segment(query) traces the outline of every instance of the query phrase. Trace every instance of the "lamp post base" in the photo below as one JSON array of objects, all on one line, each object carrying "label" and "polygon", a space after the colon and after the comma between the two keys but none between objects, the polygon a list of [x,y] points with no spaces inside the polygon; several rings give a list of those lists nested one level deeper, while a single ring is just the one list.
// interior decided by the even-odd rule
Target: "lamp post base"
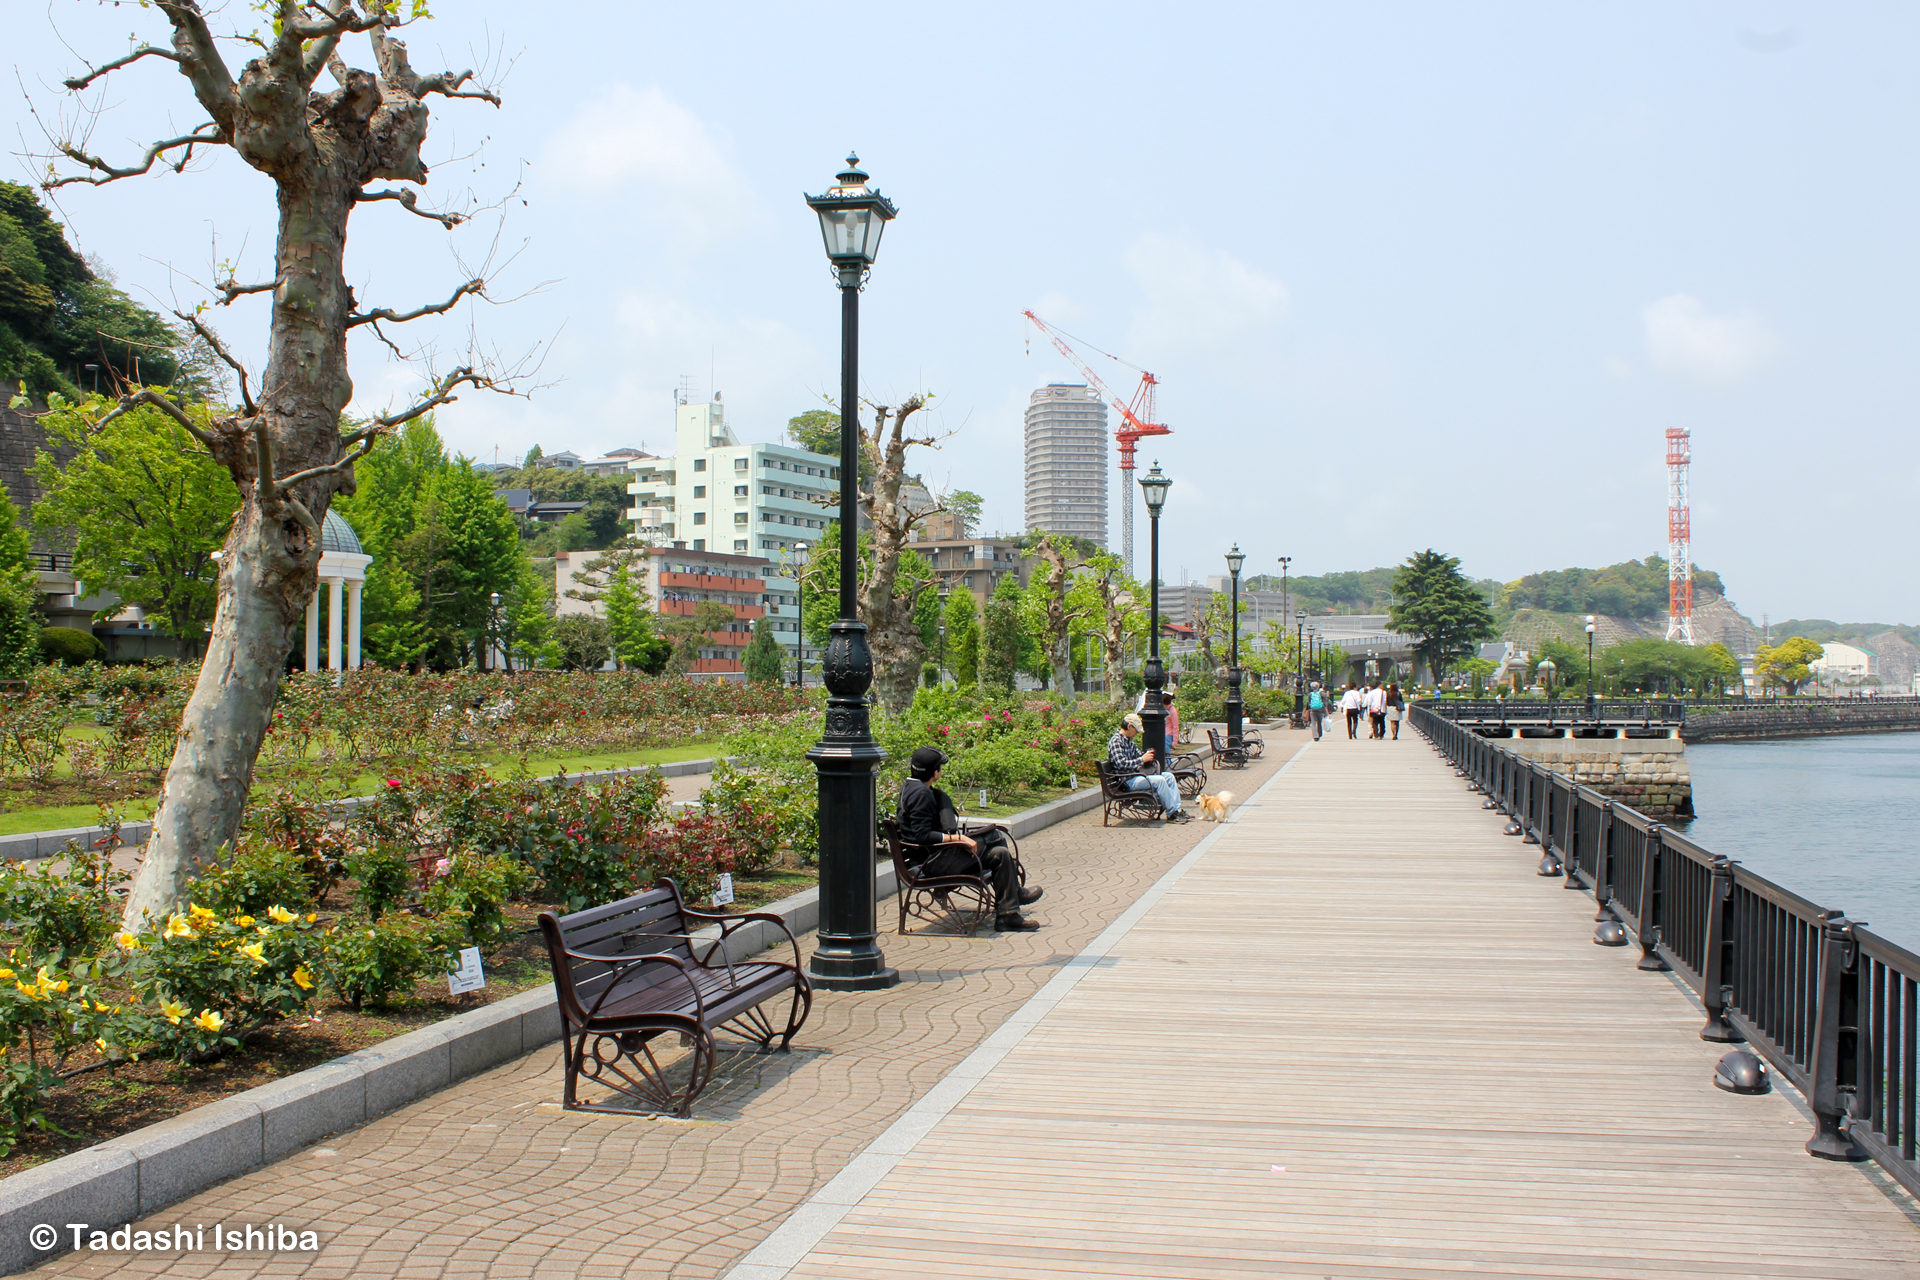
[{"label": "lamp post base", "polygon": [[877,952],[832,951],[822,946],[816,950],[808,965],[807,978],[816,990],[845,991],[870,991],[887,989],[900,984],[901,978],[897,970],[885,966],[884,958]]}]

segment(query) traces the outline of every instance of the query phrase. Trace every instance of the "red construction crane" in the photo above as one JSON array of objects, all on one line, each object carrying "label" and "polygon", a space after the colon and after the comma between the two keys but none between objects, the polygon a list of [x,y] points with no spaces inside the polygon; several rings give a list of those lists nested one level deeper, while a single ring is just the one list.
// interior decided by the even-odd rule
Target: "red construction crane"
[{"label": "red construction crane", "polygon": [[[1158,378],[1118,357],[1094,347],[1096,352],[1141,374],[1140,384],[1131,401],[1123,402],[1079,355],[1063,334],[1051,327],[1030,310],[1022,312],[1082,374],[1091,386],[1105,396],[1122,418],[1122,424],[1115,429],[1122,472],[1127,473],[1135,469],[1136,442],[1143,437],[1170,434],[1170,427],[1154,421]],[[1123,556],[1128,572],[1132,571],[1133,501],[1131,477],[1123,474],[1122,515]]]}]

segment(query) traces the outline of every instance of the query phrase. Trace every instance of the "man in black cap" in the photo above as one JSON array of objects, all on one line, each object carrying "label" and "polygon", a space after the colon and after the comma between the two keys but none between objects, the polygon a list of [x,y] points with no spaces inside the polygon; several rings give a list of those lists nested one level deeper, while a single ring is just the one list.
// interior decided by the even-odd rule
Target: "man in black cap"
[{"label": "man in black cap", "polygon": [[1018,866],[1003,829],[996,827],[977,828],[971,835],[962,832],[952,800],[943,790],[933,786],[948,758],[939,749],[931,746],[917,749],[909,759],[910,777],[902,784],[897,818],[903,843],[920,847],[926,859],[920,869],[925,876],[984,875],[995,886],[998,929],[1009,931],[1032,931],[1040,926],[1021,915],[1020,908],[1040,899],[1043,889],[1021,887]]}]

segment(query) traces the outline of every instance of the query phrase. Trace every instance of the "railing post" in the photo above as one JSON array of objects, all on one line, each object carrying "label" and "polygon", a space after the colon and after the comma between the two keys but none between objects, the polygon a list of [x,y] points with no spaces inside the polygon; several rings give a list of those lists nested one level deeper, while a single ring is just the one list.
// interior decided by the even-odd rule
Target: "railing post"
[{"label": "railing post", "polygon": [[1856,1113],[1859,1054],[1860,992],[1859,949],[1853,938],[1853,924],[1837,911],[1825,920],[1820,939],[1818,992],[1809,1074],[1811,1085],[1808,1100],[1815,1117],[1815,1132],[1805,1145],[1809,1155],[1839,1161],[1863,1161],[1869,1157],[1849,1137],[1847,1127]]},{"label": "railing post", "polygon": [[1649,972],[1666,972],[1670,967],[1657,953],[1661,935],[1659,916],[1663,901],[1658,882],[1663,864],[1662,856],[1664,824],[1652,824],[1642,847],[1640,874],[1640,891],[1637,909],[1641,927],[1639,940],[1642,953],[1636,969]]},{"label": "railing post", "polygon": [[[1566,871],[1563,888],[1578,891],[1580,887],[1578,872],[1580,860],[1587,851],[1581,837],[1580,809],[1582,801],[1578,785],[1573,784],[1568,805],[1569,821],[1567,826],[1568,850],[1563,859]],[[1600,863],[1604,861],[1606,847],[1603,827],[1596,825],[1596,842],[1595,877],[1599,875]]]},{"label": "railing post", "polygon": [[1725,1015],[1731,999],[1731,988],[1727,980],[1734,942],[1733,929],[1734,862],[1715,855],[1711,865],[1711,876],[1704,926],[1704,948],[1701,998],[1707,1013],[1707,1020],[1699,1034],[1701,1039],[1712,1042],[1731,1043],[1743,1042],[1744,1038],[1727,1020]]},{"label": "railing post", "polygon": [[1612,812],[1613,801],[1603,801],[1602,823],[1605,836],[1601,843],[1599,857],[1596,862],[1593,892],[1596,903],[1595,922],[1605,921],[1612,918],[1610,904],[1613,896],[1614,868],[1615,859],[1612,838],[1614,824]]},{"label": "railing post", "polygon": [[1523,826],[1523,844],[1541,844],[1541,834],[1544,828],[1536,798],[1539,789],[1536,785],[1539,779],[1538,767],[1529,761],[1525,768],[1525,794]]}]

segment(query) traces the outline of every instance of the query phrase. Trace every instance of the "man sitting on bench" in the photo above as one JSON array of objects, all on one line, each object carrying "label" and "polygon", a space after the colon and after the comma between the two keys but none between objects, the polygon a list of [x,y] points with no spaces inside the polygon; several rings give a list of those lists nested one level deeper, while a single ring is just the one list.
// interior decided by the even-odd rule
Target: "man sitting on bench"
[{"label": "man sitting on bench", "polygon": [[982,875],[993,883],[996,895],[996,927],[1003,931],[1033,931],[1040,926],[1022,916],[1020,908],[1040,899],[1043,889],[1021,887],[1018,867],[1003,830],[997,827],[975,827],[971,834],[963,832],[950,796],[934,784],[948,758],[936,747],[921,747],[910,756],[910,776],[902,785],[897,813],[901,842],[925,850],[925,860],[919,869],[923,876]]},{"label": "man sitting on bench", "polygon": [[1151,749],[1143,753],[1133,741],[1142,731],[1143,723],[1139,714],[1129,713],[1124,717],[1121,729],[1110,737],[1108,761],[1112,775],[1130,790],[1152,789],[1160,801],[1165,819],[1175,823],[1190,821],[1190,816],[1182,813],[1176,777],[1159,763]]}]

